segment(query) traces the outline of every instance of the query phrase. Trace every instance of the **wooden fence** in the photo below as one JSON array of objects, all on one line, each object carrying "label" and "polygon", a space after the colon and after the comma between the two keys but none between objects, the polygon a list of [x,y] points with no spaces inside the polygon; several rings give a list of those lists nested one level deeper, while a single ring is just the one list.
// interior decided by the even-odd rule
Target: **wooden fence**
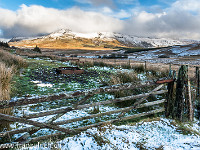
[{"label": "wooden fence", "polygon": [[[165,112],[165,107],[160,107],[156,109],[150,111],[132,115],[128,116],[124,116],[125,113],[135,109],[143,108],[165,103],[166,99],[159,100],[150,102],[144,103],[147,97],[151,95],[156,95],[163,94],[169,91],[165,89],[162,89],[164,84],[158,84],[154,81],[147,81],[143,83],[138,82],[136,83],[129,83],[98,88],[83,91],[79,91],[64,93],[58,95],[46,96],[38,98],[28,98],[22,99],[15,101],[2,101],[0,104],[0,109],[25,105],[53,101],[61,99],[67,99],[80,97],[82,98],[78,101],[71,107],[67,107],[50,110],[22,116],[18,117],[5,114],[0,114],[1,119],[13,122],[17,122],[32,125],[31,127],[27,127],[13,130],[0,133],[0,137],[4,142],[8,142],[33,143],[42,140],[50,138],[57,138],[64,135],[73,135],[81,132],[90,128],[99,126],[110,123],[114,123],[119,121],[123,121],[132,119],[157,113]],[[94,114],[88,116],[60,121],[54,121],[59,118],[68,112],[76,110],[80,110],[86,108],[103,105],[121,102],[130,101],[128,100],[134,101],[135,99],[135,103],[131,106],[125,108],[121,108],[111,111]],[[91,103],[87,103],[88,99],[97,94],[104,93],[116,92],[122,90],[132,90],[140,88],[144,88],[145,87],[155,87],[152,91],[145,93],[123,97],[118,98],[114,99]],[[65,128],[58,126],[74,122],[94,118],[109,115],[119,113],[121,114],[116,118],[107,121],[99,122],[81,127],[75,128]],[[32,134],[43,128],[53,129],[58,131],[60,131],[54,134],[31,138]],[[41,117],[48,116],[53,114],[54,116],[45,122],[40,122],[31,120],[31,119]],[[25,133],[27,133],[14,141],[10,141],[10,137],[16,134]],[[158,86],[155,88],[156,84]]]},{"label": "wooden fence", "polygon": [[[55,101],[56,100],[71,99],[79,97],[80,99],[73,106],[69,107],[64,107],[22,116],[18,117],[5,114],[0,114],[0,118],[7,121],[16,122],[32,125],[31,127],[27,127],[4,132],[1,132],[0,135],[1,139],[4,143],[9,142],[13,143],[18,142],[17,144],[22,143],[33,143],[51,138],[58,138],[69,135],[74,135],[86,130],[90,128],[112,123],[133,119],[158,113],[162,113],[165,112],[166,117],[171,117],[178,120],[183,121],[192,121],[194,116],[194,101],[191,99],[190,84],[187,73],[188,69],[187,66],[182,66],[179,71],[178,78],[175,82],[175,72],[170,73],[169,79],[167,78],[155,81],[150,81],[130,83],[109,86],[81,91],[77,91],[48,96],[37,98],[26,98],[15,101],[1,101],[0,105],[0,109],[26,105],[29,104],[35,104],[45,102]],[[60,121],[55,121],[59,118],[70,111],[79,110],[96,106],[104,105],[121,102],[125,102],[126,101],[134,101],[133,105],[125,108],[121,108],[114,110],[106,112],[99,113],[77,118]],[[127,96],[114,99],[91,103],[87,103],[87,100],[97,94],[104,93],[110,93],[119,91],[124,90],[133,90],[144,87],[155,88],[149,92],[144,93],[136,95]],[[75,128],[65,128],[58,125],[62,125],[75,122],[98,117],[104,116],[121,113],[115,119],[99,122],[81,127]],[[133,115],[125,116],[125,113],[130,111],[136,109],[158,105],[165,103],[164,107],[153,107],[154,109],[149,111]],[[53,134],[36,137],[32,137],[33,134],[43,128],[53,129],[53,130],[59,131]],[[145,102],[147,98],[152,95],[159,95],[162,94],[166,94],[166,99],[163,99],[149,102]],[[55,115],[49,119],[45,122],[40,122],[31,120],[31,119],[41,117],[48,116],[51,115]],[[14,134],[25,133],[24,135],[13,141],[10,141],[10,136],[11,138]],[[176,83],[176,88],[173,87]],[[167,90],[165,85],[167,84]],[[177,90],[174,92],[175,88]]]}]

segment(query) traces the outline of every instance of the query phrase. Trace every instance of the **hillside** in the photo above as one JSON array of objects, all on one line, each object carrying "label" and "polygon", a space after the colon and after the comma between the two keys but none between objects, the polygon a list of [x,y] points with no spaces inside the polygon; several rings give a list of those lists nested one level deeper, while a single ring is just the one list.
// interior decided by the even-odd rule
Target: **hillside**
[{"label": "hillside", "polygon": [[45,36],[29,39],[19,38],[15,38],[11,39],[9,43],[11,46],[24,47],[35,47],[35,45],[37,45],[42,48],[63,49],[81,49],[96,50],[101,49],[105,50],[114,49],[117,47],[163,47],[175,45],[185,45],[193,43],[195,41],[177,40],[167,39],[147,38],[139,37],[117,33],[108,32],[90,33],[81,33],[73,32],[69,30],[65,29],[63,29]]}]

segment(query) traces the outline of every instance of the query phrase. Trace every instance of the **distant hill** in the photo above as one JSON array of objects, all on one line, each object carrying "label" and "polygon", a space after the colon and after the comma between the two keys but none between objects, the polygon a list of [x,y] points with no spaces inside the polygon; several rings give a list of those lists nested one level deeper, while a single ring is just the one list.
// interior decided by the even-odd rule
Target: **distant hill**
[{"label": "distant hill", "polygon": [[195,42],[196,41],[184,40],[179,40],[167,39],[163,38],[161,39],[155,38],[151,38],[137,37],[132,35],[128,35],[117,33],[108,32],[84,33],[73,32],[67,29],[63,29],[45,36],[34,38],[24,38],[20,37],[18,38],[14,38],[9,41],[10,46],[27,47],[35,47],[36,45],[40,47],[41,48],[64,49],[77,49],[100,50],[115,49],[119,47],[144,47],[142,48],[163,47],[177,45],[185,45],[190,44]]}]

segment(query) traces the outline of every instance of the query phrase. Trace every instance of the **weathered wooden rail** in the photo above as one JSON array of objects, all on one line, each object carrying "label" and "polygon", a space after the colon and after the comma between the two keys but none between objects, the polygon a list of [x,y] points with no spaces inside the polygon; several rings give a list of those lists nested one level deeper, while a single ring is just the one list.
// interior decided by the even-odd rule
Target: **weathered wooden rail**
[{"label": "weathered wooden rail", "polygon": [[[5,101],[0,101],[0,109],[40,103],[58,100],[70,99],[79,98],[72,106],[59,108],[21,116],[20,117],[3,114],[0,114],[0,119],[13,122],[19,122],[25,124],[32,125],[31,127],[27,127],[3,132],[0,133],[0,142],[2,141],[5,143],[10,142],[8,145],[27,143],[33,143],[51,138],[59,138],[65,136],[74,135],[93,127],[96,127],[104,125],[137,118],[154,114],[159,113],[164,113],[166,117],[171,117],[178,120],[183,121],[192,121],[194,116],[194,100],[192,100],[191,95],[190,82],[188,78],[187,72],[188,70],[187,66],[182,66],[179,71],[177,81],[175,78],[176,73],[174,72],[169,75],[169,78],[152,81],[138,82],[122,84],[92,89],[80,91],[76,91],[47,96],[30,98],[25,98],[17,100]],[[59,121],[55,121],[65,114],[71,111],[84,109],[97,106],[104,105],[121,102],[130,101],[130,100],[134,102],[131,106],[125,108],[121,108],[114,110],[105,112],[93,114],[87,116]],[[97,94],[106,93],[110,93],[119,91],[124,90],[133,90],[146,87],[154,87],[154,89],[145,93],[112,99],[98,102],[88,103],[87,102],[88,99]],[[75,127],[66,128],[59,126],[75,122],[98,117],[106,116],[116,114],[117,118],[113,119],[79,127],[73,128]],[[40,130],[45,128],[52,129],[58,131],[53,134],[36,137],[32,137],[33,134]],[[154,108],[149,111],[127,116],[123,115],[131,110],[143,108],[148,107]],[[153,95],[166,94],[166,99],[156,100],[157,101],[146,102],[146,100],[149,96]],[[54,116],[44,122],[34,121],[31,119],[47,116],[49,116],[52,115]],[[196,68],[197,88],[196,94],[199,99],[199,68]],[[25,133],[20,137],[11,141],[10,137],[16,134],[20,134],[21,133]],[[165,107],[159,107],[163,102]],[[0,147],[4,146],[5,145],[0,145]],[[166,89],[166,83],[168,88]]]},{"label": "weathered wooden rail", "polygon": [[[159,100],[151,102],[144,103],[147,98],[151,95],[156,95],[168,93],[168,90],[162,89],[164,84],[157,84],[156,81],[147,81],[145,82],[139,82],[122,84],[104,87],[93,89],[88,90],[63,93],[56,95],[47,96],[35,98],[26,98],[15,101],[11,100],[12,101],[2,101],[0,104],[0,109],[5,108],[21,106],[29,104],[34,104],[51,101],[65,99],[70,99],[79,97],[82,98],[70,107],[59,108],[47,111],[44,111],[32,114],[20,116],[20,117],[3,114],[0,114],[0,119],[9,121],[14,122],[18,122],[26,124],[33,125],[33,126],[13,130],[0,133],[0,137],[4,142],[8,142],[6,139],[13,136],[13,135],[21,133],[26,133],[19,138],[14,140],[13,142],[18,142],[33,143],[43,139],[51,138],[66,135],[73,135],[79,133],[92,127],[95,127],[110,123],[114,123],[119,121],[123,121],[132,119],[157,113],[165,112],[165,108],[160,108],[146,112],[141,113],[128,116],[124,116],[125,113],[135,109],[143,108],[161,104],[166,103],[166,99]],[[121,102],[130,101],[130,100],[134,102],[134,105],[124,108],[122,108],[111,111],[101,113],[93,114],[88,116],[60,121],[55,120],[59,118],[68,112],[75,110],[78,110],[91,107],[109,104]],[[117,98],[115,99],[97,102],[91,103],[86,103],[88,99],[95,95],[95,94],[106,93],[114,92],[122,90],[132,90],[140,88],[149,87],[154,87],[157,85],[152,91],[140,94]],[[65,128],[58,125],[62,125],[78,121],[115,114],[121,113],[117,118],[81,127],[75,128]],[[43,128],[53,129],[58,131],[58,133],[43,136],[34,138],[30,138],[32,134]],[[45,122],[34,121],[30,119],[41,117],[48,116],[51,115],[55,115]]]}]

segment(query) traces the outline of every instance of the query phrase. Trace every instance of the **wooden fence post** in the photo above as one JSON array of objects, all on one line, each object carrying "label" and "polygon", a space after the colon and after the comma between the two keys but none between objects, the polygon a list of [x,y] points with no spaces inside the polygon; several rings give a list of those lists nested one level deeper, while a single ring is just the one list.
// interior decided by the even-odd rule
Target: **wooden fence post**
[{"label": "wooden fence post", "polygon": [[189,121],[193,121],[194,115],[194,107],[191,94],[191,85],[189,80],[188,78],[187,89],[187,93],[188,105],[187,103],[188,109],[188,117]]},{"label": "wooden fence post", "polygon": [[147,69],[147,64],[145,60],[145,72]]},{"label": "wooden fence post", "polygon": [[196,104],[197,114],[196,116],[199,120],[200,118],[200,76],[199,67],[196,67],[196,86],[197,84],[196,94],[197,106]]},{"label": "wooden fence post", "polygon": [[199,67],[196,67],[196,78],[197,88],[196,92],[197,98],[199,98],[200,90],[200,78]]},{"label": "wooden fence post", "polygon": [[193,112],[193,107],[191,99],[190,87],[190,83],[188,77],[188,66],[182,65],[179,70],[177,83],[176,90],[176,99],[174,105],[174,113],[172,117],[175,119],[177,119],[182,122],[185,121],[191,121],[193,120],[193,116],[194,110]]},{"label": "wooden fence post", "polygon": [[128,58],[128,63],[129,67],[131,63],[130,61],[130,58]]},{"label": "wooden fence post", "polygon": [[171,64],[169,64],[169,77],[171,78],[172,77],[172,73]]},{"label": "wooden fence post", "polygon": [[[168,91],[167,96],[167,102],[165,104],[165,113],[166,117],[173,116],[174,109],[175,97],[174,90],[175,82],[172,82],[168,83],[167,87]],[[171,76],[169,73],[169,77],[175,81],[176,77],[176,71],[174,70],[172,71],[171,72]]]},{"label": "wooden fence post", "polygon": [[172,116],[174,109],[174,99],[173,95],[174,91],[174,82],[170,82],[172,83],[168,83],[167,89],[168,89],[167,97],[167,101],[165,105],[165,116],[167,117]]}]

